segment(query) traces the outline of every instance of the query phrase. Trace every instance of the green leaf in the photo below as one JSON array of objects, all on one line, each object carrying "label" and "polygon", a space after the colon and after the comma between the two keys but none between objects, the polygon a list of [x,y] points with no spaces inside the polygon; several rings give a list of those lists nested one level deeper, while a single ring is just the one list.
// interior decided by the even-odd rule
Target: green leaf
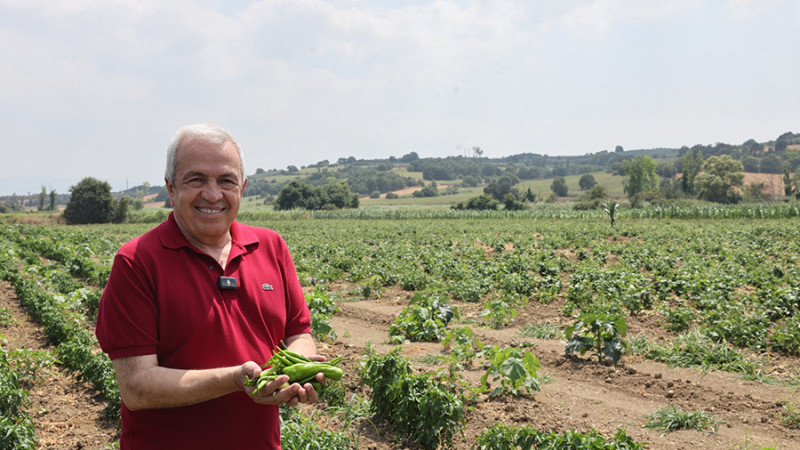
[{"label": "green leaf", "polygon": [[520,358],[512,357],[505,360],[502,364],[502,373],[516,384],[516,381],[522,380],[527,377],[527,372],[525,366],[523,362]]}]

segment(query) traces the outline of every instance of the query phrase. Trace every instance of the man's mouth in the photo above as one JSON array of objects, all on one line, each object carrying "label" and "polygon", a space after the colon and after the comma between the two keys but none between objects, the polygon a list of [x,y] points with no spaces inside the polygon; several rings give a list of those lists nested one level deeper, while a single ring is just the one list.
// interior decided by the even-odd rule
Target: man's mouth
[{"label": "man's mouth", "polygon": [[223,208],[211,208],[197,207],[197,210],[202,213],[207,214],[215,214],[220,213],[225,209]]}]

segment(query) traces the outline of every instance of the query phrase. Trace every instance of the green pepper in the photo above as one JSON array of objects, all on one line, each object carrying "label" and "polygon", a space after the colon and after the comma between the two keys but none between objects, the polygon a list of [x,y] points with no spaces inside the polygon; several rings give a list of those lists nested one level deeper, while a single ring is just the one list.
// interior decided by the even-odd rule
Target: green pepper
[{"label": "green pepper", "polygon": [[283,368],[283,373],[289,376],[291,382],[300,381],[312,377],[321,372],[328,378],[332,380],[338,380],[342,378],[344,374],[343,370],[341,368],[322,362],[311,361],[313,362],[310,362],[294,364]]}]

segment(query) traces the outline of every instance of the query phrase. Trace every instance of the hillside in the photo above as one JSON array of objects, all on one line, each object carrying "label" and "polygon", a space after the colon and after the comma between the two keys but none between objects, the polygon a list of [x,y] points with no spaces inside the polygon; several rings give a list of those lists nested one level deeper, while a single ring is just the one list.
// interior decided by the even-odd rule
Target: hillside
[{"label": "hillside", "polygon": [[[504,175],[512,175],[517,182],[514,187],[521,192],[529,190],[540,200],[550,197],[552,179],[564,176],[568,189],[567,200],[580,196],[579,179],[588,173],[605,188],[611,198],[623,198],[624,162],[642,156],[648,156],[657,162],[657,173],[660,179],[674,179],[681,171],[686,154],[699,154],[705,159],[714,156],[728,155],[741,163],[746,174],[744,186],[764,182],[763,196],[767,199],[784,194],[784,170],[795,173],[800,163],[800,133],[786,132],[773,141],[758,143],[751,139],[739,145],[717,143],[713,145],[696,145],[692,147],[625,150],[619,146],[612,152],[607,150],[575,156],[550,156],[546,154],[526,153],[496,158],[487,158],[478,153],[472,157],[425,158],[413,152],[398,158],[363,160],[340,158],[334,164],[326,160],[304,167],[289,166],[284,170],[257,170],[248,176],[245,207],[261,207],[270,205],[286,184],[294,179],[312,187],[345,182],[350,191],[359,195],[361,205],[398,206],[416,205],[429,206],[453,205],[483,193],[484,188]],[[113,194],[142,200],[146,207],[162,206],[167,197],[165,186],[143,185]],[[27,210],[37,210],[41,204],[41,194],[24,196],[15,195],[0,197],[0,212]],[[414,192],[435,182],[439,195],[432,197],[414,196]],[[56,204],[64,206],[69,198],[68,194],[56,193]],[[398,198],[386,200],[387,193],[394,193]]]}]

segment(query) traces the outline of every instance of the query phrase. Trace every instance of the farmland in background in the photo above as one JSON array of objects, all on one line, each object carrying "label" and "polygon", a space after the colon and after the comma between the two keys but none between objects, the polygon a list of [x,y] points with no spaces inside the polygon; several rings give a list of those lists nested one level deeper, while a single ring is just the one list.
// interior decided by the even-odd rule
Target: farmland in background
[{"label": "farmland in background", "polygon": [[[530,427],[564,436],[572,431],[609,440],[620,430],[648,448],[796,448],[800,445],[798,387],[800,383],[800,216],[787,205],[623,210],[613,228],[602,211],[540,210],[517,213],[457,213],[445,209],[415,210],[371,208],[347,212],[276,212],[253,208],[242,211],[241,221],[277,230],[287,240],[309,299],[316,299],[320,350],[329,357],[345,356],[346,382],[327,402],[300,408],[285,424],[298,434],[345,436],[365,448],[405,448],[413,437],[396,431],[404,427],[370,411],[374,386],[362,381],[361,362],[380,356],[390,358],[396,347],[417,374],[429,374],[443,391],[439,406],[463,405],[463,421],[441,422],[443,444],[449,429],[453,448],[471,448],[492,426]],[[64,370],[66,382],[87,387],[100,402],[109,423],[86,419],[96,432],[94,441],[84,434],[84,449],[113,445],[114,412],[119,401],[110,364],[94,343],[93,326],[98,300],[116,250],[124,242],[156,225],[155,221],[137,224],[81,226],[0,225],[0,275],[8,287],[4,291],[43,331],[53,358],[9,357],[7,367],[19,371],[33,360],[44,366],[39,371]],[[565,355],[569,339],[564,331],[590,314],[607,327],[616,327],[623,354],[615,365],[590,352]],[[671,432],[646,427],[651,417],[671,406],[707,413],[719,424],[706,429]],[[17,424],[32,423],[41,442],[51,442],[57,410],[34,393],[36,407],[21,401]],[[494,372],[486,388],[481,380],[504,349],[535,356],[540,367],[514,365],[516,355],[507,358],[515,373]],[[20,390],[42,393],[51,377],[31,378]],[[12,335],[14,320],[0,327],[0,334]],[[512,382],[534,380],[539,391]],[[448,309],[454,314],[447,321],[437,314]],[[624,319],[624,329],[612,323],[613,316]]]}]

